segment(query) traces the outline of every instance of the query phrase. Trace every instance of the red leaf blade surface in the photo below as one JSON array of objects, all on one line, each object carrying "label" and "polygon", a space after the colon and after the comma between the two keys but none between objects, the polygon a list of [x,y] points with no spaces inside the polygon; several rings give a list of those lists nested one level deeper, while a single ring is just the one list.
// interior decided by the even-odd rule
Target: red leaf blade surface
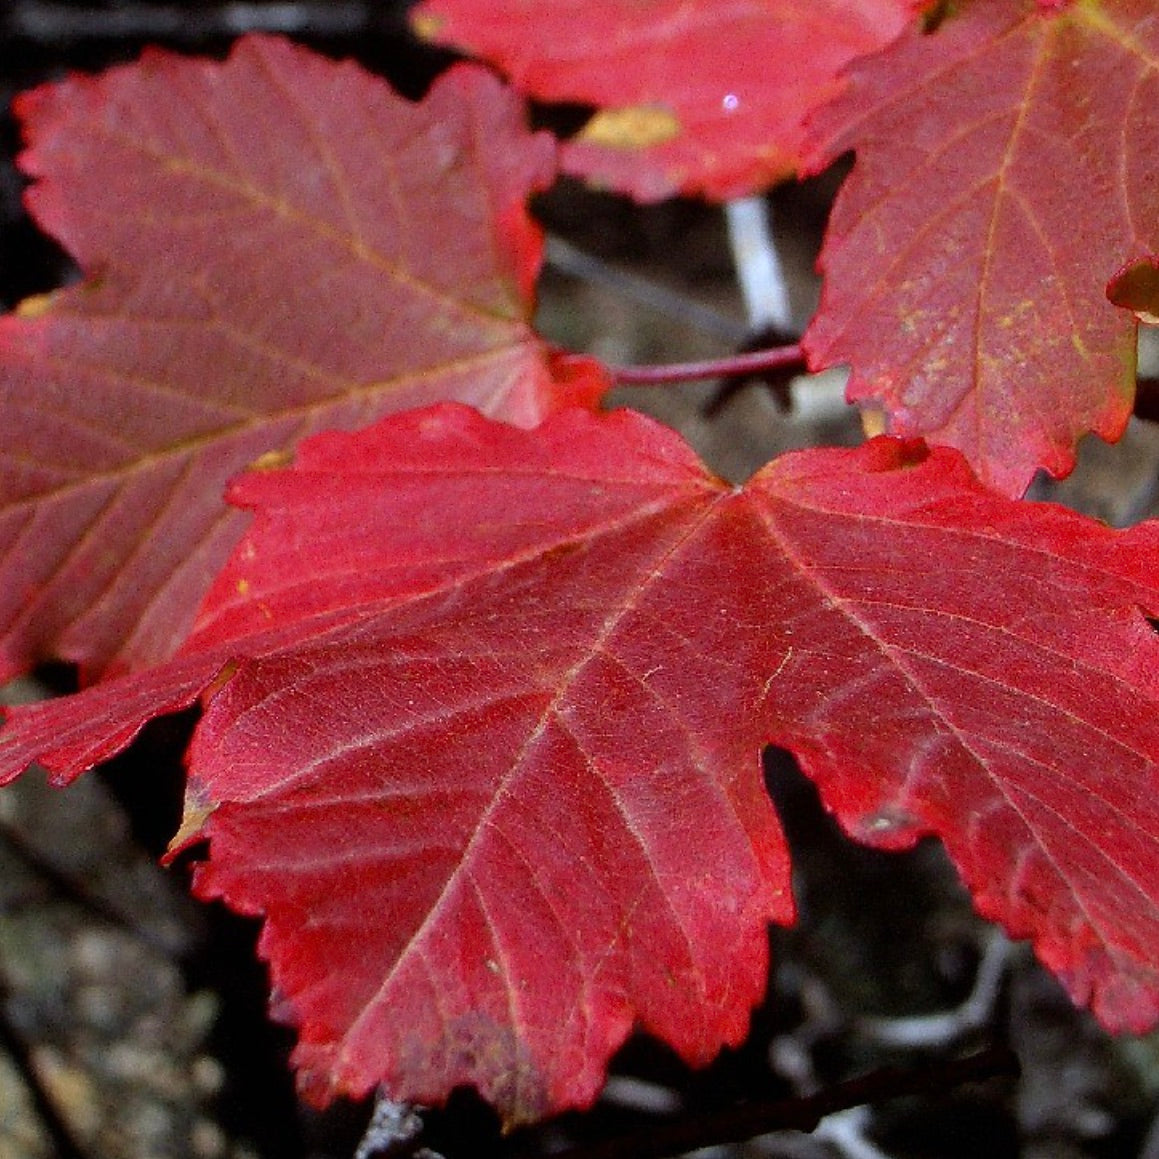
[{"label": "red leaf blade surface", "polygon": [[878,440],[863,455],[865,474],[854,490],[822,453],[793,456],[757,481],[772,533],[790,557],[807,561],[808,576],[827,612],[803,604],[792,616],[793,652],[777,680],[772,740],[791,749],[846,829],[859,840],[887,848],[903,847],[927,831],[940,835],[983,914],[1033,942],[1039,956],[1110,1029],[1144,1030],[1159,1017],[1159,639],[1143,617],[1159,607],[1159,523],[1117,533],[1062,508],[1006,501],[978,484],[958,458],[940,450],[908,468],[898,444]]},{"label": "red leaf blade surface", "polygon": [[[499,448],[476,417],[459,414],[433,425],[416,500],[433,504],[448,522],[431,533],[404,522],[411,552],[394,543],[385,560],[403,559],[402,593],[416,571],[433,592],[399,600],[320,646],[246,665],[210,704],[192,755],[197,799],[218,803],[206,827],[215,853],[195,879],[198,892],[266,915],[262,947],[300,1036],[295,1058],[306,1092],[366,1091],[386,1075],[406,1098],[441,1101],[456,1083],[474,1082],[511,1124],[592,1100],[602,1082],[607,1059],[637,1023],[698,1064],[743,1038],[766,981],[766,922],[791,917],[787,856],[759,775],[759,725],[737,725],[733,709],[756,700],[767,645],[760,637],[733,647],[731,600],[719,601],[703,552],[744,552],[749,525],[704,519],[725,495],[667,433],[625,417],[609,424],[559,423],[528,453],[523,435]],[[277,522],[322,533],[334,483],[270,478],[246,494],[267,512],[274,490],[287,497]],[[406,492],[407,482],[378,468],[364,481],[377,494]],[[267,587],[267,561],[259,548],[239,581]],[[270,608],[300,601],[299,584],[273,581]],[[347,447],[334,441],[332,458],[306,467],[346,475]],[[486,475],[460,455],[475,440],[488,443]],[[644,454],[626,457],[628,431],[646,434]],[[361,587],[369,582],[344,560],[335,569]],[[323,714],[342,737],[311,727]],[[309,913],[309,939],[291,933]],[[233,768],[228,784],[211,771]]]},{"label": "red leaf blade surface", "polygon": [[948,15],[934,35],[908,34],[887,52],[852,66],[847,91],[812,121],[815,167],[852,148],[858,158],[834,209],[822,258],[826,279],[821,308],[803,340],[814,367],[851,363],[850,397],[885,411],[887,431],[954,445],[963,451],[983,480],[1010,494],[1021,494],[1037,466],[1059,476],[1073,467],[1075,441],[1089,430],[1115,440],[1129,417],[1134,383],[1135,324],[1105,301],[1104,286],[1125,261],[1156,249],[1157,201],[1152,177],[1159,157],[1159,133],[1150,112],[1159,94],[1153,64],[1159,45],[1152,4],[1137,0],[1059,6],[1008,0],[977,0]]},{"label": "red leaf blade surface", "polygon": [[648,202],[683,192],[722,200],[750,193],[795,173],[801,164],[804,117],[842,89],[839,72],[851,59],[885,46],[900,33],[920,5],[906,0],[752,0],[724,5],[710,0],[648,0],[644,2],[572,0],[537,7],[531,18],[525,3],[472,0],[425,0],[414,12],[415,25],[425,37],[464,48],[500,66],[518,89],[543,100],[588,103],[601,110],[583,132],[562,148],[562,165],[568,172]]},{"label": "red leaf blade surface", "polygon": [[393,410],[453,396],[507,420],[531,425],[562,402],[595,398],[602,386],[590,366],[557,382],[550,357],[529,324],[541,239],[522,207],[527,195],[554,176],[553,144],[524,130],[519,103],[479,70],[454,70],[414,106],[352,64],[336,64],[274,38],[243,38],[224,64],[149,52],[140,63],[38,89],[16,102],[30,143],[20,163],[37,180],[27,196],[37,220],[66,246],[88,273],[84,284],[32,302],[0,322],[0,532],[0,678],[51,656],[80,662],[93,674],[168,656],[189,629],[198,603],[245,524],[219,500],[225,480],[261,456],[320,429],[357,426]]},{"label": "red leaf blade surface", "polygon": [[[361,436],[324,435],[303,444],[293,469],[245,476],[235,497],[257,508],[254,525],[215,588],[186,655],[170,662],[176,697],[187,697],[191,681],[209,681],[228,655],[249,656],[208,702],[193,753],[186,838],[206,832],[215,853],[196,879],[198,891],[267,917],[261,948],[301,1038],[295,1059],[310,1094],[363,1093],[383,1080],[405,1097],[440,1101],[456,1083],[475,1082],[512,1124],[593,1099],[609,1056],[638,1021],[698,1063],[742,1036],[766,982],[767,922],[792,917],[786,852],[760,777],[760,723],[738,723],[735,707],[756,702],[770,641],[759,635],[734,643],[733,598],[716,599],[714,559],[745,555],[752,517],[705,520],[729,495],[672,433],[627,412],[598,419],[575,411],[533,438],[460,409],[405,414]],[[7,768],[38,754],[61,773],[93,754],[72,735],[65,701],[16,713],[0,740]],[[76,699],[74,726],[121,737],[141,698],[162,692],[147,673],[91,688]]]},{"label": "red leaf blade surface", "polygon": [[742,1035],[765,976],[764,922],[791,918],[785,849],[759,778],[758,751],[768,741],[790,746],[845,826],[864,841],[896,848],[929,831],[941,835],[984,912],[1025,938],[1108,1026],[1141,1028],[1159,1017],[1159,642],[1143,616],[1159,611],[1159,528],[1118,533],[1062,509],[1014,502],[980,487],[956,452],[882,438],[862,448],[785,455],[735,491],[706,475],[677,437],[638,415],[568,412],[527,433],[448,407],[396,416],[356,435],[328,434],[306,442],[292,468],[244,476],[233,497],[256,511],[251,529],[211,593],[186,652],[164,666],[57,703],[17,710],[0,737],[0,775],[12,776],[37,755],[63,775],[126,734],[131,719],[211,687],[190,755],[190,794],[182,840],[210,839],[196,888],[266,920],[261,944],[286,1016],[300,1028],[296,1062],[311,1095],[361,1094],[383,1081],[397,1097],[435,1102],[460,1083],[476,1084],[512,1124],[592,1099],[611,1053],[636,1022],[698,1062]]}]

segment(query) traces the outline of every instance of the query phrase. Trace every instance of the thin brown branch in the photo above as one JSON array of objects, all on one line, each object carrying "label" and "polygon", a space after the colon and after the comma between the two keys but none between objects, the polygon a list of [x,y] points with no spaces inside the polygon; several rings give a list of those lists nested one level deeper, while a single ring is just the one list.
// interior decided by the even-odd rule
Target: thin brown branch
[{"label": "thin brown branch", "polygon": [[1020,1073],[1017,1057],[1007,1046],[996,1046],[958,1060],[924,1062],[921,1066],[908,1068],[886,1067],[867,1075],[842,1082],[814,1095],[747,1104],[649,1126],[645,1131],[592,1144],[584,1144],[555,1154],[552,1159],[661,1159],[711,1145],[738,1142],[775,1131],[786,1130],[813,1131],[825,1116],[859,1106],[905,1096],[944,1092],[965,1083],[1001,1077],[1014,1078]]}]

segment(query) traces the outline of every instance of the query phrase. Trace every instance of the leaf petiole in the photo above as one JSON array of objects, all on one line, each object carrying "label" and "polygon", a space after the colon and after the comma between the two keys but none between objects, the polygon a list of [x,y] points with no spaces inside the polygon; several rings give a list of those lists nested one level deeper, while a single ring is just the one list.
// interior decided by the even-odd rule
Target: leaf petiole
[{"label": "leaf petiole", "polygon": [[611,366],[606,368],[617,386],[636,386],[673,384],[704,379],[727,378],[755,375],[762,372],[797,365],[805,369],[804,353],[799,343],[727,356],[721,358],[668,364],[633,366]]}]

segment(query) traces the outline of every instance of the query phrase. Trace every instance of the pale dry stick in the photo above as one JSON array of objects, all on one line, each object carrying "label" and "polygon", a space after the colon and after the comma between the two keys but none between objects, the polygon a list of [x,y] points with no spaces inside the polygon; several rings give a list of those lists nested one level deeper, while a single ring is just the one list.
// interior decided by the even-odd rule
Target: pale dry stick
[{"label": "pale dry stick", "polygon": [[424,1126],[417,1110],[408,1104],[394,1101],[380,1092],[377,1097],[370,1121],[354,1154],[353,1159],[441,1159],[438,1154],[419,1145]]},{"label": "pale dry stick", "polygon": [[675,1090],[660,1083],[630,1075],[611,1075],[607,1079],[600,1097],[602,1102],[610,1103],[618,1107],[644,1114],[660,1115],[676,1113],[682,1109],[682,1100]]},{"label": "pale dry stick", "polygon": [[[990,1022],[1014,947],[1000,930],[991,929],[986,936],[973,988],[965,1001],[951,1011],[928,1015],[896,1018],[867,1018],[858,1021],[857,1029],[875,1043],[891,1047],[926,1049],[945,1046]],[[812,1135],[836,1147],[846,1159],[890,1159],[864,1135],[872,1120],[869,1108],[863,1106],[841,1111],[822,1120]],[[815,1088],[811,1056],[802,1044],[787,1037],[775,1041],[769,1055],[775,1070],[785,1076],[801,1094],[812,1094]]]},{"label": "pale dry stick", "polygon": [[[805,1035],[785,1035],[774,1038],[769,1047],[770,1067],[788,1082],[799,1096],[808,1097],[817,1094],[820,1088],[814,1067],[812,1047],[818,1038],[833,1030],[840,1023],[841,1017],[826,988],[818,982],[814,982],[802,994],[805,1006],[812,1016],[812,1033]],[[864,1104],[839,1109],[821,1119],[810,1133],[813,1140],[829,1144],[846,1159],[892,1159],[879,1149],[865,1134],[872,1124],[872,1110]],[[774,1132],[764,1137],[768,1143],[781,1143],[787,1141],[783,1132]]]},{"label": "pale dry stick", "polygon": [[[749,334],[797,335],[801,331],[794,321],[787,278],[777,242],[776,222],[771,205],[763,195],[753,195],[725,203],[724,210],[731,253],[749,324]],[[792,412],[797,420],[808,423],[834,421],[846,413],[845,385],[847,373],[841,370],[806,376],[802,356],[801,374],[786,386]],[[717,407],[727,398],[727,392],[716,402]]]},{"label": "pale dry stick", "polygon": [[652,1124],[641,1132],[553,1152],[554,1159],[659,1159],[713,1146],[753,1139],[786,1130],[813,1132],[824,1119],[857,1106],[891,1099],[944,1091],[964,1083],[1017,1074],[1017,1060],[1007,1048],[997,1046],[965,1058],[927,1062],[920,1068],[885,1067],[868,1075],[841,1082],[813,1094],[769,1101],[753,1100],[737,1106],[710,1111],[699,1110],[694,1116]]},{"label": "pale dry stick", "polygon": [[750,328],[753,333],[769,327],[784,331],[792,330],[793,324],[789,295],[783,266],[776,247],[771,208],[762,194],[726,201],[724,208],[730,246]]},{"label": "pale dry stick", "polygon": [[814,1139],[830,1144],[846,1159],[892,1159],[889,1155],[876,1146],[865,1134],[871,1123],[871,1111],[869,1107],[859,1106],[827,1116],[818,1125],[812,1134]]},{"label": "pale dry stick", "polygon": [[986,936],[974,986],[965,1000],[955,1009],[935,1014],[894,1018],[865,1018],[858,1022],[858,1030],[873,1042],[892,1047],[929,1049],[945,1046],[968,1033],[984,1026],[992,1020],[1001,986],[1015,946],[996,928],[990,930]]}]

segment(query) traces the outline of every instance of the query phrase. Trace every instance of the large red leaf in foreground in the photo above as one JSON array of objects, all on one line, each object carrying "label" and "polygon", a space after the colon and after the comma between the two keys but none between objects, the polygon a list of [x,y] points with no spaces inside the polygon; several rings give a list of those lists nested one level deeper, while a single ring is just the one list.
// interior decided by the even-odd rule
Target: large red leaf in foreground
[{"label": "large red leaf in foreground", "polygon": [[954,451],[883,439],[856,450],[809,451],[780,458],[738,490],[709,477],[676,435],[638,415],[565,412],[530,434],[448,406],[394,417],[356,435],[326,434],[304,443],[293,468],[244,476],[232,497],[255,510],[255,522],[211,593],[187,650],[166,665],[13,714],[0,739],[0,775],[11,778],[36,757],[65,777],[116,750],[147,717],[211,692],[192,747],[184,842],[210,838],[197,890],[267,919],[261,943],[285,1014],[301,1029],[295,1058],[308,1092],[361,1094],[382,1080],[400,1098],[436,1102],[458,1082],[476,1083],[512,1123],[592,1099],[609,1055],[637,1022],[697,1062],[740,1037],[765,980],[765,921],[790,919],[786,854],[758,773],[763,742],[789,745],[851,833],[890,848],[939,832],[985,913],[1035,941],[1039,953],[1109,1026],[1143,1028],[1159,1017],[1159,646],[1142,613],[1159,611],[1159,528],[1117,533],[1063,509],[1009,501],[981,488]]},{"label": "large red leaf in foreground", "polygon": [[801,163],[804,117],[842,89],[839,72],[853,58],[881,47],[897,37],[921,3],[916,0],[744,0],[723,4],[716,0],[562,0],[536,7],[530,19],[527,3],[516,0],[426,0],[414,10],[415,25],[424,36],[467,49],[499,65],[519,89],[543,100],[580,102],[600,109],[581,134],[562,148],[562,166],[571,173],[650,202],[681,192],[725,199],[747,194],[795,173]]},{"label": "large red leaf in foreground", "polygon": [[1073,467],[1075,441],[1088,430],[1117,439],[1129,417],[1134,383],[1135,325],[1103,296],[1107,281],[1127,260],[1154,251],[1159,240],[1159,199],[1153,178],[1159,164],[1159,123],[1152,114],[1159,96],[1159,29],[1150,0],[1106,0],[1098,4],[1036,5],[1026,0],[977,0],[948,15],[934,36],[911,34],[879,57],[854,64],[846,93],[814,119],[816,167],[853,148],[857,162],[835,205],[822,258],[826,278],[821,308],[804,340],[814,367],[851,362],[850,397],[885,409],[888,430],[959,446],[982,477],[1007,493],[1020,494],[1038,465],[1059,476]]},{"label": "large red leaf in foreground", "polygon": [[411,105],[353,64],[337,64],[270,37],[241,40],[225,64],[148,53],[140,64],[39,89],[16,102],[31,144],[20,163],[36,180],[28,199],[35,216],[82,263],[88,280],[0,321],[0,680],[49,655],[80,662],[91,671],[160,659],[188,632],[197,605],[245,523],[219,499],[226,480],[260,456],[321,428],[359,426],[386,412],[453,397],[515,422],[532,424],[563,401],[600,391],[591,369],[560,381],[529,323],[541,238],[522,208],[528,193],[554,176],[554,146],[523,128],[519,103],[483,71],[465,67],[444,77],[421,105]]}]

